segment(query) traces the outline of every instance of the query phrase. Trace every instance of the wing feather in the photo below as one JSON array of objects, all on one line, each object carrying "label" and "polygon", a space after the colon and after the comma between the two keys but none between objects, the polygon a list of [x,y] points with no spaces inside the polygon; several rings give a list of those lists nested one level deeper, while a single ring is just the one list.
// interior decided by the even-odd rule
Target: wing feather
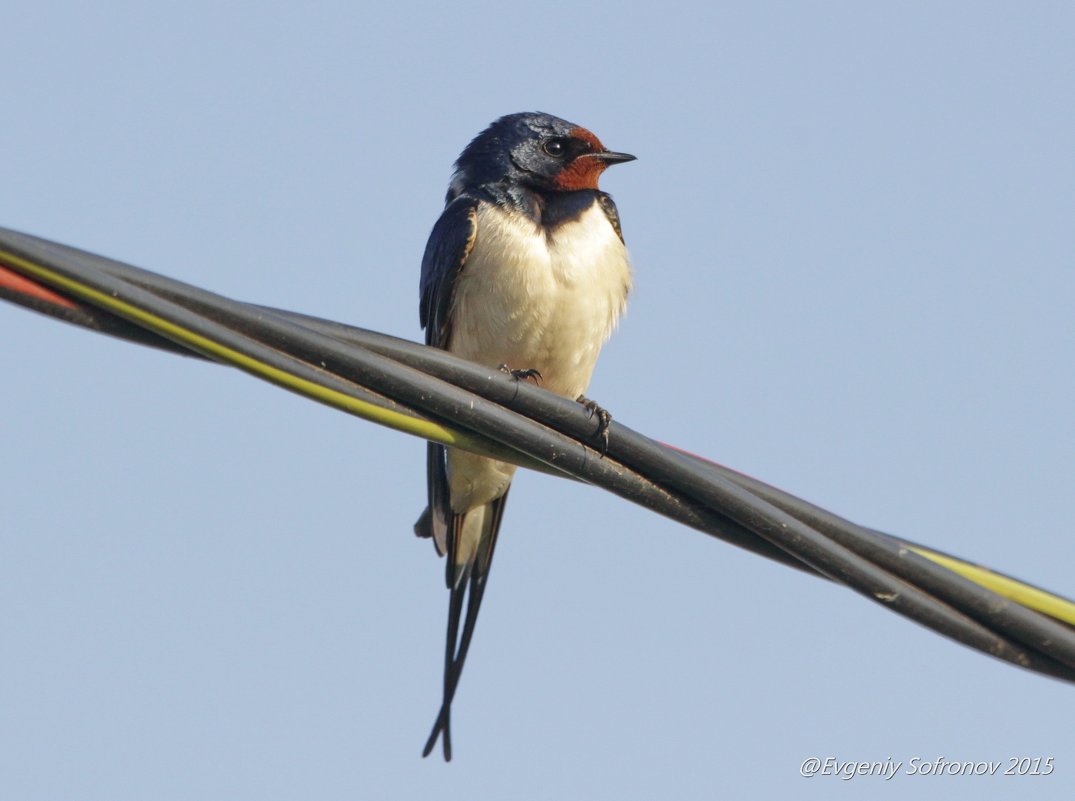
[{"label": "wing feather", "polygon": [[[461,194],[448,204],[432,230],[423,257],[420,282],[420,319],[427,345],[446,349],[451,337],[450,315],[456,281],[473,249],[477,234],[477,198]],[[428,507],[415,526],[415,534],[424,537],[432,537],[440,555],[447,553],[452,521],[447,477],[446,448],[439,444],[429,442],[427,450],[427,479]]]}]

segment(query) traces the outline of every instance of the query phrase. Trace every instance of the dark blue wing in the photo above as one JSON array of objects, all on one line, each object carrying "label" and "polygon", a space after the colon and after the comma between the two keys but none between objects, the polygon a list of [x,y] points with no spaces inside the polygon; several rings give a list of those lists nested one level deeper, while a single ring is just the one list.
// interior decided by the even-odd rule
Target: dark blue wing
[{"label": "dark blue wing", "polygon": [[598,192],[598,203],[615,231],[621,242],[624,242],[623,238],[618,210],[611,196],[603,192]]},{"label": "dark blue wing", "polygon": [[423,258],[420,285],[420,322],[426,333],[426,344],[446,349],[450,338],[450,310],[456,279],[472,250],[477,234],[477,198],[462,194],[448,205],[434,226],[427,243]]},{"label": "dark blue wing", "polygon": [[[451,760],[450,708],[469,647],[482,597],[506,495],[493,501],[490,531],[477,562],[469,571],[469,579],[463,580],[458,576],[454,549],[465,517],[452,513],[447,476],[447,452],[445,446],[430,442],[427,447],[428,507],[415,525],[415,534],[433,538],[441,555],[447,553],[446,580],[450,593],[442,705],[422,756],[428,756],[439,737],[443,736],[444,759]],[[450,202],[433,228],[423,258],[420,285],[420,321],[426,332],[426,344],[446,349],[451,339],[451,310],[456,282],[474,246],[477,235],[477,198],[462,194]]]},{"label": "dark blue wing", "polygon": [[[448,204],[432,230],[423,257],[420,284],[420,321],[426,333],[425,344],[446,349],[451,337],[450,314],[456,280],[473,248],[477,233],[477,198],[462,194]],[[446,551],[452,523],[446,471],[446,451],[444,446],[430,442],[427,447],[427,469],[428,507],[415,525],[415,533],[421,537],[432,537],[441,555]]]}]

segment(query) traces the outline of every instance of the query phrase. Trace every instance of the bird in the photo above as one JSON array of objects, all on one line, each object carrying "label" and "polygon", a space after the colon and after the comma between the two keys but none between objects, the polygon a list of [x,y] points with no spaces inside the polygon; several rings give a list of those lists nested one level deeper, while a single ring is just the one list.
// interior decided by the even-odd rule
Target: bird
[{"label": "bird", "polygon": [[[427,344],[512,375],[517,380],[532,379],[546,389],[582,403],[601,415],[603,429],[607,429],[608,413],[584,397],[600,351],[626,307],[633,280],[617,208],[611,197],[598,188],[599,177],[609,166],[634,160],[636,156],[608,150],[590,130],[541,111],[503,115],[468,143],[455,164],[443,211],[431,231],[422,260],[420,284],[420,320]],[[445,761],[452,760],[450,710],[476,623],[515,465],[434,443],[427,444],[428,505],[413,528],[418,536],[432,538],[439,555],[445,556],[449,604],[441,707],[422,754],[428,757],[441,736]]]}]

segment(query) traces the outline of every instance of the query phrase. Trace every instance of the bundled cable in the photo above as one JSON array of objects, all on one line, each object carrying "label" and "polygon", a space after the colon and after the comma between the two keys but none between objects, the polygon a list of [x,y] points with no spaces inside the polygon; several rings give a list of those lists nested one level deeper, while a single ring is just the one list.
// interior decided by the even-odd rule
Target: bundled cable
[{"label": "bundled cable", "polygon": [[416,436],[595,485],[684,524],[778,562],[840,583],[897,613],[975,649],[1036,672],[1075,682],[1075,602],[925,546],[860,526],[736,471],[652,440],[614,421],[608,431],[607,449],[594,440],[596,422],[581,405],[439,350],[374,332],[292,312],[235,301],[129,265],[21,233],[0,229],[0,296],[43,313],[137,343],[230,365],[321,403]]}]

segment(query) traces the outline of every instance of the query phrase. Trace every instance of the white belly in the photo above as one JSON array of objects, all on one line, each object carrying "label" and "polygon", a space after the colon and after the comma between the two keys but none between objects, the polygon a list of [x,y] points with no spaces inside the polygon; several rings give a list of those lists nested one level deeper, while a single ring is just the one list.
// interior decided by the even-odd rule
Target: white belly
[{"label": "white belly", "polygon": [[542,387],[574,399],[584,392],[589,383],[598,354],[624,308],[631,281],[626,250],[601,209],[596,204],[575,221],[560,226],[551,237],[525,216],[484,204],[478,210],[478,232],[474,247],[455,288],[450,351],[488,366],[507,364],[516,369],[536,368],[543,376]]},{"label": "white belly", "polygon": [[[455,285],[449,351],[492,368],[505,363],[515,369],[538,369],[544,388],[573,399],[586,392],[601,348],[624,309],[631,284],[630,268],[625,248],[600,207],[595,204],[575,221],[561,225],[550,235],[525,216],[483,203],[478,210],[476,243]],[[453,509],[459,513],[499,497],[507,488],[515,467],[449,450],[449,479]]]}]

